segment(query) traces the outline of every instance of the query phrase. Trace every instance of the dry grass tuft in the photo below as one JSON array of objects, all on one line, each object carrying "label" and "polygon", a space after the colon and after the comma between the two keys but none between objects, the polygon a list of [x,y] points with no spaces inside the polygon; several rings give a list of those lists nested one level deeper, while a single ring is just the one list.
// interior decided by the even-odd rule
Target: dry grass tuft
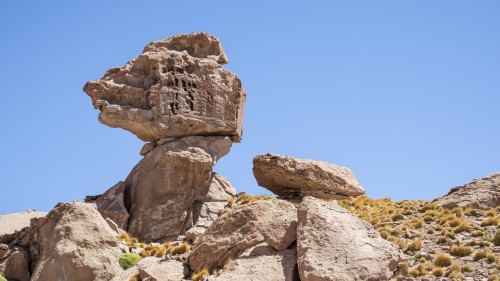
[{"label": "dry grass tuft", "polygon": [[448,255],[444,253],[439,253],[434,259],[434,265],[441,267],[446,267],[452,264],[452,258]]}]

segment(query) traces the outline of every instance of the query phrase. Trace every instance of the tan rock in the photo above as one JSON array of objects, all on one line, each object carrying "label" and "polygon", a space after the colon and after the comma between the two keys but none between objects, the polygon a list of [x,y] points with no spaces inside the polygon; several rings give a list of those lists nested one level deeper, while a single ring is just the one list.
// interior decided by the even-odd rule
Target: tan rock
[{"label": "tan rock", "polygon": [[443,207],[450,208],[460,207],[465,208],[470,208],[486,210],[486,209],[495,208],[500,205],[500,173],[495,173],[486,177],[474,180],[462,186],[452,188],[448,194],[442,198],[442,200],[438,202],[438,205]]},{"label": "tan rock", "polygon": [[30,281],[29,264],[29,256],[26,250],[20,247],[11,246],[11,247],[5,244],[0,244],[0,275],[10,279],[15,279],[21,281]]},{"label": "tan rock", "polygon": [[111,68],[100,80],[88,82],[83,89],[92,99],[93,106],[100,109],[99,121],[111,127],[119,127],[130,131],[142,140],[153,142],[165,137],[210,136],[218,135],[230,136],[233,141],[239,142],[242,134],[243,108],[246,95],[239,78],[230,72],[222,68],[221,63],[226,63],[227,59],[218,39],[206,33],[181,34],[161,41],[154,41],[146,47],[143,53],[120,68]]},{"label": "tan rock", "polygon": [[131,280],[132,277],[139,275],[139,270],[142,268],[146,268],[153,265],[160,263],[161,258],[153,257],[146,257],[138,261],[135,265],[128,269],[120,272],[114,277],[109,281],[127,281]]},{"label": "tan rock", "polygon": [[231,145],[230,139],[226,137],[188,137],[166,143],[153,149],[136,165],[125,181],[126,190],[125,197],[125,203],[130,215],[129,219],[128,232],[135,237],[148,241],[157,241],[161,242],[176,239],[178,235],[182,235],[193,225],[192,212],[193,204],[196,197],[209,182],[213,167],[218,159],[229,152]]},{"label": "tan rock", "polygon": [[392,244],[381,238],[377,231],[368,223],[354,216],[335,201],[327,202],[308,196],[302,202],[298,210],[297,245],[298,267],[301,281],[332,280],[338,281],[361,280],[389,280],[400,262],[404,259],[404,255]]},{"label": "tan rock", "polygon": [[94,204],[75,202],[70,204],[59,203],[46,217],[32,222],[30,230],[30,250],[32,257],[32,265],[34,265],[31,281],[46,280],[65,280],[69,281],[86,280],[109,280],[122,270],[118,262],[121,252],[117,246],[117,241],[113,231],[109,227],[105,220],[101,217]]},{"label": "tan rock", "polygon": [[282,251],[278,251],[264,244],[265,245],[260,245],[246,252],[232,263],[217,276],[212,280],[221,281],[238,281],[242,280],[255,281],[294,281],[299,280],[297,269],[297,264],[296,249],[286,249]]},{"label": "tan rock", "polygon": [[124,201],[125,184],[120,181],[103,194],[98,196],[87,196],[84,202],[91,203],[95,203],[99,212],[104,219],[108,218],[115,222],[119,228],[123,229],[127,229],[127,223],[129,216],[127,209],[125,208]]},{"label": "tan rock", "polygon": [[192,270],[196,272],[205,267],[209,269],[223,265],[228,258],[236,259],[246,250],[264,241],[276,250],[280,251],[289,247],[296,238],[296,209],[291,203],[281,200],[275,199],[273,200],[262,200],[246,204],[238,207],[220,216],[205,232],[194,247],[189,257],[188,262]]},{"label": "tan rock", "polygon": [[142,280],[159,281],[179,281],[189,274],[189,269],[182,264],[184,263],[174,260],[169,260],[171,261],[166,261],[154,264],[148,267],[140,268],[139,269],[140,276]]},{"label": "tan rock", "polygon": [[347,168],[319,161],[291,157],[272,154],[267,154],[263,155],[257,155],[253,160],[253,173],[259,185],[268,189],[278,195],[288,198],[292,198],[308,196],[313,196],[317,198],[332,199],[341,199],[347,196],[356,196],[363,195],[365,192],[354,176],[351,170]]},{"label": "tan rock", "polygon": [[228,200],[236,195],[236,190],[232,184],[227,179],[216,173],[212,173],[212,178],[210,184],[203,188],[201,192],[197,196],[193,204],[193,226],[185,234],[187,240],[192,241],[201,236],[206,230],[220,214],[228,203]]},{"label": "tan rock", "polygon": [[29,226],[31,218],[44,217],[48,212],[38,212],[34,210],[27,210],[17,213],[8,214],[4,215],[0,215],[0,243],[8,244],[15,239],[14,233],[19,231],[24,228]]}]

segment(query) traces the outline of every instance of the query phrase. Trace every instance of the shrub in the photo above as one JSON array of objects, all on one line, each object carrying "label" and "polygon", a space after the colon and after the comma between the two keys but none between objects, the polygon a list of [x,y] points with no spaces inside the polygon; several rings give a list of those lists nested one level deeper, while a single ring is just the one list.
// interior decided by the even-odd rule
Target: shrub
[{"label": "shrub", "polygon": [[492,240],[490,241],[496,246],[500,246],[500,230],[497,230]]},{"label": "shrub", "polygon": [[434,228],[430,227],[427,232],[429,234],[434,234],[435,232]]},{"label": "shrub", "polygon": [[7,281],[7,279],[1,275],[0,276],[0,281]]},{"label": "shrub", "polygon": [[209,272],[207,268],[203,268],[202,270],[198,272],[193,274],[192,277],[192,281],[199,281],[203,279],[203,276],[209,277]]},{"label": "shrub", "polygon": [[440,267],[436,267],[438,268],[435,268],[432,272],[433,275],[437,277],[440,277],[444,275],[444,270]]},{"label": "shrub", "polygon": [[451,265],[452,259],[450,256],[444,253],[439,253],[434,259],[434,265],[441,267],[445,267]]},{"label": "shrub", "polygon": [[494,217],[489,217],[481,222],[481,226],[489,226],[498,225],[500,222],[500,217],[498,216],[492,216]]},{"label": "shrub", "polygon": [[469,273],[467,272],[472,272],[473,270],[473,266],[470,264],[466,264],[462,266],[461,271],[464,272]]},{"label": "shrub", "polygon": [[453,245],[451,249],[451,253],[456,256],[462,257],[470,255],[472,253],[472,249],[470,246],[460,245]]},{"label": "shrub", "polygon": [[415,252],[420,250],[422,246],[422,241],[419,239],[414,240],[411,244],[409,244],[406,250],[409,251]]},{"label": "shrub", "polygon": [[139,274],[137,274],[133,276],[127,281],[141,281],[140,275]]},{"label": "shrub", "polygon": [[476,261],[480,260],[486,257],[486,252],[482,250],[479,250],[475,252],[473,256],[473,260]]},{"label": "shrub", "polygon": [[190,245],[186,242],[184,242],[184,243],[178,246],[176,246],[171,249],[170,253],[176,255],[185,253],[189,251],[190,251]]},{"label": "shrub", "polygon": [[469,226],[469,223],[466,221],[463,222],[455,228],[454,228],[453,232],[456,233],[460,233],[467,230]]},{"label": "shrub", "polygon": [[421,273],[418,269],[414,268],[410,270],[409,273],[411,275],[415,277],[421,276],[420,275]]},{"label": "shrub", "polygon": [[437,241],[438,244],[442,244],[446,242],[447,240],[448,239],[444,236],[439,236],[437,240]]},{"label": "shrub", "polygon": [[123,254],[122,254],[119,260],[119,263],[121,267],[125,270],[130,268],[136,264],[141,258],[139,255],[131,253],[125,253]]}]

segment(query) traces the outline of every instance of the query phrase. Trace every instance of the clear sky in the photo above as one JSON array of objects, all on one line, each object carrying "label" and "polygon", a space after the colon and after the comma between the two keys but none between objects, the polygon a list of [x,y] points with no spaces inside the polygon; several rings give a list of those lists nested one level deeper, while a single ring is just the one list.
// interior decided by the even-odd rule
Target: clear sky
[{"label": "clear sky", "polygon": [[86,81],[100,78],[109,68],[122,65],[139,54],[147,43],[182,33],[205,31],[219,37],[231,62],[225,67],[240,77],[247,92],[243,142],[233,145],[231,152],[218,162],[216,169],[241,191],[257,195],[268,192],[258,186],[252,174],[252,160],[255,155],[267,152],[325,161],[351,168],[369,196],[402,199],[432,199],[447,193],[450,188],[500,170],[500,1],[235,1],[4,1],[0,1],[1,119],[0,157],[1,193],[0,215],[26,209],[49,210],[57,203],[83,199],[85,195],[98,195],[125,177],[141,158],[139,152],[144,143],[127,131],[110,128],[99,123],[90,99],[81,89]]}]

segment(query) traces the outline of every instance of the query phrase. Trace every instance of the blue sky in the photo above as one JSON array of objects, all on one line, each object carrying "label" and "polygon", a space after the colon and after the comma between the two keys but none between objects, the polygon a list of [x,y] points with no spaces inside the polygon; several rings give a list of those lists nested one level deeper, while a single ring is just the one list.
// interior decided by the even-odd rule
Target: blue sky
[{"label": "blue sky", "polygon": [[122,65],[139,54],[148,42],[187,32],[206,31],[220,38],[230,61],[226,68],[240,76],[247,91],[243,143],[233,145],[231,152],[218,163],[216,170],[229,179],[239,191],[260,194],[268,192],[257,185],[252,173],[252,160],[255,155],[269,152],[330,162],[351,168],[369,196],[402,199],[432,199],[446,193],[450,188],[500,170],[500,1],[300,1],[255,1],[248,1],[63,1],[0,1],[0,56],[2,64],[0,79],[2,101],[0,151],[1,199],[0,214],[20,211],[25,209],[50,210],[56,203],[82,199],[86,195],[100,194],[125,177],[140,159],[139,152],[143,143],[129,132],[100,124],[90,99],[81,89],[86,81],[100,78],[109,68]]}]

